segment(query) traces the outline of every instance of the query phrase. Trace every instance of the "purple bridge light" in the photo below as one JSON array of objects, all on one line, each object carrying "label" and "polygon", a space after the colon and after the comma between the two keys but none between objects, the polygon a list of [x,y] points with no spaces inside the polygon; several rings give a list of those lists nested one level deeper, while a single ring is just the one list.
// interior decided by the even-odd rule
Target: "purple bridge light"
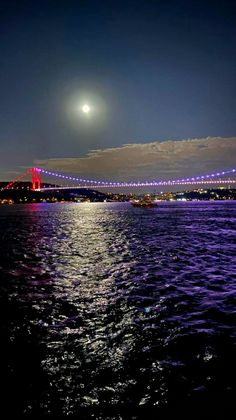
[{"label": "purple bridge light", "polygon": [[[201,185],[220,184],[227,184],[236,183],[236,179],[218,179],[220,177],[236,173],[236,169],[232,169],[214,173],[192,177],[167,180],[139,181],[115,181],[93,180],[76,177],[43,169],[43,168],[34,167],[29,169],[17,178],[6,185],[3,189],[14,189],[13,185],[20,181],[24,177],[31,175],[32,190],[43,191],[50,190],[82,188],[113,188],[136,187],[161,186],[190,185],[203,184]],[[42,182],[41,179],[41,174],[44,174],[48,176],[66,181],[71,181],[77,184],[72,186],[61,186],[41,187]]]},{"label": "purple bridge light", "polygon": [[192,177],[179,179],[165,180],[141,181],[126,181],[122,182],[114,181],[110,182],[110,181],[95,180],[80,178],[55,172],[50,171],[40,168],[34,168],[38,173],[43,174],[63,180],[75,182],[81,184],[78,186],[67,186],[40,188],[40,190],[59,189],[79,188],[83,187],[90,188],[94,188],[98,187],[107,188],[137,187],[158,186],[190,185],[198,184],[209,185],[207,184],[230,183],[235,183],[236,180],[226,179],[222,180],[216,179],[219,177],[235,173],[236,169],[232,169],[214,173]]}]

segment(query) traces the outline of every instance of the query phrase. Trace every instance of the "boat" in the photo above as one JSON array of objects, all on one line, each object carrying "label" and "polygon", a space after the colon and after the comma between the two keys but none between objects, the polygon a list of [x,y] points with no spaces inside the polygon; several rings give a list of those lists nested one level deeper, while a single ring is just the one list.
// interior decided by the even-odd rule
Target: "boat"
[{"label": "boat", "polygon": [[140,202],[131,202],[131,204],[135,207],[140,207],[147,208],[156,207],[157,205],[157,203],[156,202],[152,202],[148,203],[143,201],[138,201]]},{"label": "boat", "polygon": [[153,201],[149,195],[148,195],[143,198],[144,199],[131,201],[131,203],[134,207],[138,207],[147,208],[156,207],[158,205],[156,201]]}]

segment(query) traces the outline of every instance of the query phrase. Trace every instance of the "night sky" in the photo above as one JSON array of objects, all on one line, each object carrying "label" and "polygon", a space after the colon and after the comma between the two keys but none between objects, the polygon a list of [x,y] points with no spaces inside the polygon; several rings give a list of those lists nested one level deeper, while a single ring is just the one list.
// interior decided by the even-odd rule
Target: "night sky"
[{"label": "night sky", "polygon": [[[48,1],[0,0],[0,89],[1,93],[0,116],[0,179],[11,179],[26,168],[36,164],[49,168],[111,179],[157,178],[171,173],[175,176],[190,175],[233,167],[236,150],[236,91],[236,1],[226,1],[189,0],[131,1],[54,0]],[[81,106],[87,102],[91,108],[89,115],[82,113]]]}]

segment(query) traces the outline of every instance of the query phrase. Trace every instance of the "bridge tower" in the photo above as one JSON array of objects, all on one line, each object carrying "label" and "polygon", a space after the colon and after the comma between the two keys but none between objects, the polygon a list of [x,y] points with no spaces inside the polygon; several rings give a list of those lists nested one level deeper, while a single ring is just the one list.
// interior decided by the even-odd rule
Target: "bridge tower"
[{"label": "bridge tower", "polygon": [[35,167],[31,169],[32,179],[32,190],[35,191],[36,189],[40,189],[41,184],[40,171],[36,168]]}]

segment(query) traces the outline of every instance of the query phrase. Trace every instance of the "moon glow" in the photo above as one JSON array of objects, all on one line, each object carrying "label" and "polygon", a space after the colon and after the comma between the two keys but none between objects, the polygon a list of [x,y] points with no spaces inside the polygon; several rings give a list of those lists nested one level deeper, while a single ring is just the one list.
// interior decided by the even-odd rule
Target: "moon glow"
[{"label": "moon glow", "polygon": [[82,111],[85,113],[89,113],[90,112],[90,108],[89,105],[85,104],[82,106]]}]

